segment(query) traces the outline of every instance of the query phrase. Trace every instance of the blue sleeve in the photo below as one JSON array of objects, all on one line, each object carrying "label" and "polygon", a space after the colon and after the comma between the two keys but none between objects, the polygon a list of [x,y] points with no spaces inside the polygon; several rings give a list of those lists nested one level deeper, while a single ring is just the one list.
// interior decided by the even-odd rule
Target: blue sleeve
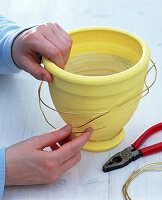
[{"label": "blue sleeve", "polygon": [[12,44],[16,36],[25,30],[29,29],[29,27],[24,27],[17,24],[16,23],[9,20],[0,15],[0,74],[2,74],[15,73],[20,71],[20,68],[17,67],[15,63],[14,65],[13,59],[12,61],[11,50]]},{"label": "blue sleeve", "polygon": [[0,150],[0,200],[1,200],[4,188],[5,182],[5,148],[1,149]]}]

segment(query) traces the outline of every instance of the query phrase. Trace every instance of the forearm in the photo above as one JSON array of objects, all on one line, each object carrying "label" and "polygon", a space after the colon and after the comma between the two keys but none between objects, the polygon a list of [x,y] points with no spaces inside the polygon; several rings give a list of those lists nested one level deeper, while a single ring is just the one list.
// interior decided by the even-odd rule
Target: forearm
[{"label": "forearm", "polygon": [[18,35],[23,31],[27,29],[29,29],[21,26],[17,24],[16,23],[9,20],[0,15],[0,73],[2,74],[19,72],[20,70],[14,63],[12,59],[11,52],[11,50],[12,44],[17,35]]},{"label": "forearm", "polygon": [[0,200],[2,198],[3,190],[4,190],[5,180],[5,148],[1,149],[0,150]]}]

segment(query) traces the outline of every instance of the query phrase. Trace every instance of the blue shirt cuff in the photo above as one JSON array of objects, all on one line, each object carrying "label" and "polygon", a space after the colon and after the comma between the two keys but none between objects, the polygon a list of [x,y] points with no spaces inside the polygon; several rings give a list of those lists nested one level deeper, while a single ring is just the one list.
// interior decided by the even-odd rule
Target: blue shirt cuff
[{"label": "blue shirt cuff", "polygon": [[12,30],[7,33],[7,37],[5,41],[5,43],[3,49],[3,58],[5,59],[4,61],[9,73],[16,73],[20,71],[21,69],[14,63],[11,55],[11,51],[12,45],[14,41],[14,40],[18,35],[24,31],[29,29],[33,27],[21,27],[15,30]]},{"label": "blue shirt cuff", "polygon": [[0,150],[0,199],[1,199],[3,194],[5,182],[5,148],[4,148]]}]

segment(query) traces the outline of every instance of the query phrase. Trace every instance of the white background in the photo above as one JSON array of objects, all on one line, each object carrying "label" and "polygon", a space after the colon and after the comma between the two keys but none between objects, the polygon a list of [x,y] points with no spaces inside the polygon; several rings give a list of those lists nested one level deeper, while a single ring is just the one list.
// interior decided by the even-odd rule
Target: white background
[{"label": "white background", "polygon": [[[158,122],[162,121],[162,29],[162,2],[159,0],[86,0],[79,1],[75,0],[25,0],[0,0],[0,13],[5,16],[23,25],[39,24],[48,21],[57,22],[67,31],[73,29],[90,26],[102,26],[115,27],[127,30],[136,34],[145,40],[150,49],[152,59],[155,60],[158,68],[158,77],[155,85],[148,96],[142,99],[135,113],[125,128],[126,132],[124,140],[115,148],[107,152],[95,153],[82,151],[82,161],[51,185],[31,186],[18,186],[6,187],[4,193],[3,200],[42,200],[46,199],[51,200],[91,200],[116,200],[124,199],[122,193],[122,186],[130,174],[135,170],[142,165],[152,162],[162,161],[162,152],[142,158],[132,163],[126,167],[106,174],[102,172],[102,166],[110,156],[128,146],[133,142],[140,133],[148,127]],[[37,93],[39,82],[26,73],[22,72],[17,75],[0,75],[0,147],[7,146],[30,137],[43,133],[51,129],[46,123],[39,109]],[[146,172],[135,179],[131,184],[129,189],[129,193],[133,199],[137,199],[158,200],[162,199],[162,172]],[[58,127],[62,127],[64,123],[56,113],[46,110],[49,119]],[[162,141],[162,131],[147,140],[143,146]],[[52,105],[46,83],[42,92],[44,101]],[[153,72],[150,78],[153,78]]]}]

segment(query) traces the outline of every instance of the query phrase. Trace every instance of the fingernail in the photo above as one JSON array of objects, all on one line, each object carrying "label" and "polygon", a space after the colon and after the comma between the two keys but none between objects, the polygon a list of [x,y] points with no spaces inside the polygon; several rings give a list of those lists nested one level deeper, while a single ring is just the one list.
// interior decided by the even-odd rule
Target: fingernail
[{"label": "fingernail", "polygon": [[65,130],[71,130],[72,128],[73,127],[69,124],[66,125],[62,128]]},{"label": "fingernail", "polygon": [[94,132],[94,129],[90,127],[86,129],[85,132],[92,133]]},{"label": "fingernail", "polygon": [[48,82],[47,78],[44,74],[43,79],[44,81]]},{"label": "fingernail", "polygon": [[91,134],[95,131],[91,130],[93,131],[89,131],[90,135]]}]

